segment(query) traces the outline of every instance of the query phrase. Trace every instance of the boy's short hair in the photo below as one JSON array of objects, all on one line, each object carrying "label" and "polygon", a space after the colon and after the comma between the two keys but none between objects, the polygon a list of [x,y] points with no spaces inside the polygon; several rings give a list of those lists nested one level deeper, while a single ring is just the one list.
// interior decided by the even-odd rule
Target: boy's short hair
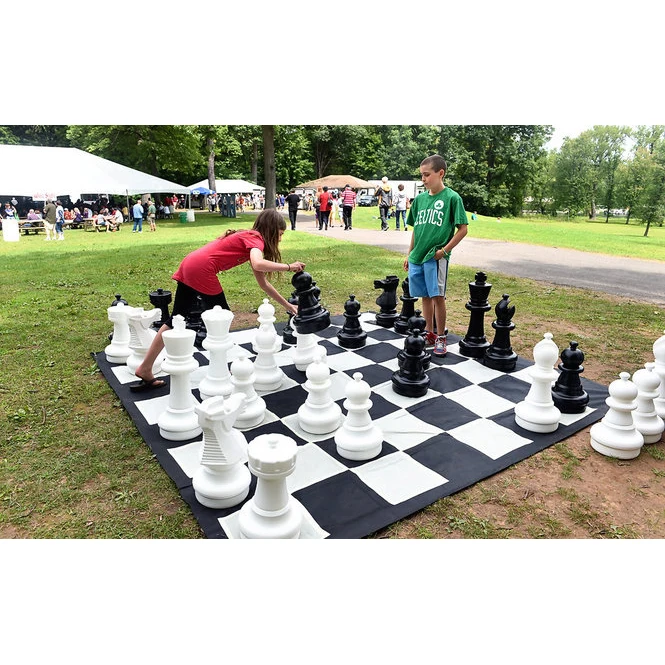
[{"label": "boy's short hair", "polygon": [[427,164],[431,166],[433,170],[438,171],[443,169],[445,174],[447,171],[447,164],[444,158],[438,154],[434,154],[425,158],[421,163],[421,167]]}]

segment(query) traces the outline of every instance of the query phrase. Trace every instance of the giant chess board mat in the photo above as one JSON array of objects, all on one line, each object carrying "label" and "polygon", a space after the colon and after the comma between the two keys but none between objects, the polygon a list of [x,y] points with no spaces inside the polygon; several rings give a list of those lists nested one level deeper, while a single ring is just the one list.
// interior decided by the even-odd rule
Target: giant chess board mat
[{"label": "giant chess board mat", "polygon": [[[276,392],[260,392],[267,405],[264,422],[243,432],[248,443],[261,434],[278,433],[291,437],[299,445],[295,471],[287,479],[287,489],[304,510],[301,538],[363,538],[383,528],[547,448],[601,419],[606,414],[607,387],[581,378],[590,401],[582,414],[563,414],[557,430],[544,434],[524,430],[515,423],[514,406],[525,398],[532,382],[528,372],[533,363],[521,358],[512,372],[507,373],[488,368],[481,361],[460,355],[457,336],[448,334],[448,354],[441,359],[433,355],[428,373],[432,381],[426,395],[418,398],[402,397],[392,390],[391,375],[398,369],[397,354],[404,346],[405,336],[371,323],[376,315],[370,312],[361,314],[362,327],[368,334],[366,346],[350,351],[339,346],[337,335],[344,323],[344,316],[332,317],[330,327],[314,335],[326,350],[334,401],[344,410],[345,386],[357,371],[371,387],[371,419],[384,433],[381,455],[368,461],[350,461],[337,454],[333,434],[313,435],[299,429],[297,411],[307,398],[306,375],[293,365],[293,347],[284,344],[276,357],[287,378]],[[191,480],[200,463],[203,435],[188,441],[171,442],[160,436],[157,419],[168,406],[169,387],[133,394],[128,387],[137,379],[125,366],[107,362],[104,352],[93,354],[98,366],[155,456],[177,487],[208,538],[238,538],[237,512],[254,494],[257,479],[253,476],[249,494],[243,503],[228,509],[212,509],[199,504]],[[255,357],[252,346],[257,328],[231,332],[235,346],[226,354],[229,365],[237,356]],[[197,349],[194,355],[200,366],[191,376],[192,394],[200,401],[198,386],[209,362],[209,352]],[[168,374],[157,375],[169,382]],[[569,342],[560,339],[558,347]],[[279,333],[284,325],[276,324]]]}]

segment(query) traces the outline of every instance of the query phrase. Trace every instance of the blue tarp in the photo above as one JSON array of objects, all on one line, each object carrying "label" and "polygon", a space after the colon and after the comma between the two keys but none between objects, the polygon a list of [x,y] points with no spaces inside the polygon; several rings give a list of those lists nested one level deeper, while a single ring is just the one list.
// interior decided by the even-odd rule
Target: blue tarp
[{"label": "blue tarp", "polygon": [[198,187],[191,190],[191,193],[208,194],[212,193],[212,190],[209,189],[201,186],[202,187]]}]

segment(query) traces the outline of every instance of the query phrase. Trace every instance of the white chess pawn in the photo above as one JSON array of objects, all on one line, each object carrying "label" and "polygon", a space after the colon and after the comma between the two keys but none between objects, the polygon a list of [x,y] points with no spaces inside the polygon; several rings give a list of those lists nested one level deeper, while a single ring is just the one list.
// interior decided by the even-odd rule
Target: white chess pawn
[{"label": "white chess pawn", "polygon": [[269,324],[263,323],[260,327],[256,334],[255,343],[255,348],[257,355],[254,361],[255,380],[254,385],[255,390],[261,392],[265,392],[277,390],[282,384],[285,378],[284,372],[277,364],[275,357],[275,340],[277,336],[274,330]]},{"label": "white chess pawn", "polygon": [[299,425],[303,431],[315,434],[323,434],[335,432],[342,422],[342,415],[341,408],[332,399],[330,392],[331,385],[330,376],[330,370],[325,361],[326,353],[325,348],[319,347],[313,363],[308,366],[306,372],[307,380],[302,386],[308,393],[307,399],[297,412]]},{"label": "white chess pawn", "polygon": [[228,330],[235,315],[229,310],[225,309],[216,304],[212,309],[206,310],[200,315],[208,332],[202,343],[203,348],[209,352],[210,360],[205,377],[199,382],[199,391],[202,400],[219,395],[227,397],[234,391],[228,366],[227,356],[228,352],[235,345]]},{"label": "white chess pawn", "polygon": [[524,401],[517,404],[514,409],[516,424],[529,431],[540,433],[549,433],[557,429],[561,416],[561,412],[554,404],[551,391],[553,383],[559,375],[553,367],[559,356],[559,350],[557,346],[552,340],[552,333],[544,333],[544,339],[536,344],[533,352],[535,365],[530,368],[529,373],[532,379],[532,385]]},{"label": "white chess pawn", "polygon": [[[282,348],[283,338],[277,334],[274,324],[276,320],[275,313],[275,309],[268,298],[264,298],[262,304],[258,307],[257,311],[259,315],[257,319],[258,324],[257,335],[262,325],[267,325],[274,334],[274,353],[279,352]],[[256,338],[252,345],[252,348],[255,353],[258,353],[258,346]]]},{"label": "white chess pawn", "polygon": [[248,448],[249,468],[257,478],[256,490],[253,496],[239,511],[238,524],[241,538],[249,538],[294,539],[299,537],[303,515],[300,506],[293,500],[288,491],[286,479],[295,469],[297,454],[297,445],[293,439],[279,434],[260,435],[251,441]]},{"label": "white chess pawn", "polygon": [[182,441],[198,436],[202,432],[195,409],[197,402],[191,392],[191,373],[198,368],[198,361],[193,357],[196,332],[186,328],[184,316],[176,315],[173,319],[173,329],[164,331],[163,336],[166,352],[166,356],[161,368],[170,375],[170,389],[167,409],[159,416],[157,422],[161,436],[167,440]]},{"label": "white chess pawn", "polygon": [[231,373],[234,393],[243,393],[246,397],[245,405],[236,420],[236,427],[241,430],[245,429],[249,429],[261,423],[265,417],[266,409],[266,404],[262,397],[258,396],[254,387],[254,365],[247,357],[240,357],[233,361],[231,365]]},{"label": "white chess pawn", "polygon": [[305,372],[307,368],[314,360],[318,348],[320,348],[313,333],[299,334],[295,328],[293,333],[296,339],[296,345],[291,351],[295,367],[300,371]]},{"label": "white chess pawn", "polygon": [[592,426],[590,432],[591,445],[593,449],[602,454],[610,457],[622,459],[632,459],[638,456],[644,443],[643,435],[636,429],[632,413],[637,407],[636,398],[639,390],[631,380],[629,372],[620,372],[620,379],[614,381],[608,386],[609,396],[605,401],[610,408],[601,421]]},{"label": "white chess pawn", "polygon": [[658,397],[654,398],[654,406],[659,417],[665,419],[665,333],[653,343],[653,352],[655,360],[655,366],[654,371],[660,380],[658,391],[659,393]]},{"label": "white chess pawn", "polygon": [[371,389],[368,383],[362,380],[363,376],[359,371],[353,374],[353,381],[348,382],[346,386],[346,398],[344,406],[348,413],[342,425],[337,431],[334,438],[338,454],[346,459],[355,460],[367,460],[379,455],[382,449],[383,433],[380,428],[373,424],[369,411],[372,406],[372,402],[369,398],[371,393]]},{"label": "white chess pawn", "polygon": [[[126,361],[127,367],[133,374],[142,362],[153,340],[156,335],[155,331],[151,329],[151,325],[161,317],[161,310],[157,308],[147,311],[139,307],[130,307],[130,312],[128,318],[128,323],[130,331],[130,340],[129,344],[131,352]],[[164,354],[162,351],[153,364],[152,370],[154,375],[158,374],[161,370],[162,361],[164,360]]]},{"label": "white chess pawn", "polygon": [[114,328],[111,343],[105,347],[105,353],[107,361],[111,363],[126,364],[127,358],[131,355],[132,351],[129,345],[130,341],[129,315],[131,308],[120,301],[117,305],[111,306],[107,309],[108,318],[113,324]]},{"label": "white chess pawn", "polygon": [[215,509],[232,507],[242,502],[248,496],[251,480],[251,475],[245,464],[247,460],[247,442],[243,434],[232,427],[245,402],[245,395],[235,394],[226,399],[220,395],[205,400],[195,407],[203,434],[201,465],[192,478],[192,484],[197,500],[203,505]]},{"label": "white chess pawn", "polygon": [[659,396],[658,389],[661,381],[654,371],[655,363],[647,362],[644,367],[633,374],[632,380],[637,388],[637,407],[633,414],[633,420],[638,431],[643,435],[645,444],[651,444],[660,441],[665,427],[665,422],[655,411],[654,399]]}]

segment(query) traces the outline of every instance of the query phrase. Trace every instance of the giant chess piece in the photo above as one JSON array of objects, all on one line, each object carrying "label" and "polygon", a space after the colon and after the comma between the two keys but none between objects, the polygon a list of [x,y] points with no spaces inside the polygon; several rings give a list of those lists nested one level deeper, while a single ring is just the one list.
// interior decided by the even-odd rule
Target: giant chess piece
[{"label": "giant chess piece", "polygon": [[234,345],[229,331],[234,315],[230,310],[224,309],[216,304],[212,309],[206,310],[201,315],[207,331],[207,335],[202,343],[203,348],[208,351],[210,360],[205,375],[199,384],[199,392],[202,400],[217,396],[228,397],[234,391],[228,366],[227,355]]},{"label": "giant chess piece", "polygon": [[509,298],[509,294],[503,294],[502,299],[495,307],[496,320],[492,324],[495,334],[493,342],[486,350],[483,357],[483,364],[493,369],[506,372],[512,371],[516,365],[518,357],[512,348],[510,340],[510,333],[516,327],[512,320],[515,312],[515,306],[510,304]]},{"label": "giant chess piece", "polygon": [[470,313],[470,320],[466,335],[459,343],[459,352],[465,356],[479,359],[483,357],[489,345],[484,333],[484,313],[490,310],[491,306],[487,300],[492,284],[487,282],[487,275],[480,271],[475,274],[475,281],[469,283],[470,298],[465,307]]},{"label": "giant chess piece", "polygon": [[297,454],[297,445],[293,439],[279,434],[267,434],[258,436],[251,441],[248,448],[249,469],[257,478],[256,490],[252,498],[243,505],[238,514],[238,526],[241,538],[250,539],[295,539],[300,536],[303,514],[299,504],[293,500],[288,491],[286,479],[295,469]]},{"label": "giant chess piece", "polygon": [[659,389],[659,395],[654,399],[654,403],[657,414],[665,420],[665,330],[664,334],[653,343],[653,351],[655,362],[655,366],[654,371],[660,380]]},{"label": "giant chess piece", "polygon": [[257,394],[254,385],[255,378],[254,371],[254,364],[247,357],[240,357],[233,361],[231,365],[231,369],[232,381],[234,388],[233,394],[242,393],[246,396],[246,400],[245,405],[236,419],[235,427],[241,430],[249,429],[258,425],[264,420],[266,409],[266,404],[262,397]]},{"label": "giant chess piece", "polygon": [[514,411],[516,424],[526,430],[539,433],[549,433],[557,429],[561,416],[561,412],[554,404],[551,391],[552,383],[558,376],[553,366],[559,354],[558,348],[552,340],[552,333],[544,333],[544,339],[536,344],[533,351],[535,365],[528,370],[532,380],[532,385],[524,401],[515,405]]},{"label": "giant chess piece", "polygon": [[335,432],[341,424],[343,416],[340,407],[332,399],[330,392],[331,387],[330,370],[326,362],[326,356],[325,349],[318,347],[314,361],[307,368],[306,372],[307,380],[302,386],[308,393],[305,403],[301,405],[297,412],[299,426],[303,431],[314,434],[325,434]]},{"label": "giant chess piece", "polygon": [[302,271],[294,274],[291,281],[294,287],[298,301],[298,314],[293,317],[292,322],[297,334],[310,334],[322,331],[330,326],[330,312],[322,307],[319,301],[320,290],[312,280],[312,276],[306,272]]},{"label": "giant chess piece", "polygon": [[608,387],[609,395],[605,402],[610,408],[602,420],[592,426],[590,432],[590,442],[593,449],[602,454],[611,457],[621,459],[632,459],[638,456],[644,444],[644,436],[636,429],[632,413],[637,407],[637,401],[638,389],[631,380],[629,372],[621,372],[619,379],[612,382]]},{"label": "giant chess piece", "polygon": [[655,363],[647,362],[644,367],[633,374],[632,380],[638,390],[637,399],[637,407],[633,414],[633,421],[638,431],[643,435],[645,444],[652,444],[660,441],[665,427],[665,422],[655,411],[654,399],[658,397],[658,390],[661,379],[654,373]]},{"label": "giant chess piece", "polygon": [[161,368],[170,375],[170,389],[167,408],[159,417],[157,422],[160,434],[164,438],[171,441],[183,441],[199,435],[202,431],[195,408],[198,403],[191,391],[191,373],[199,367],[198,363],[194,356],[195,331],[186,328],[184,316],[176,315],[173,319],[173,329],[164,331],[162,336],[166,351],[166,357]]},{"label": "giant chess piece", "polygon": [[[407,320],[407,334],[411,335],[417,330],[420,335],[425,339],[426,333],[426,320],[421,314],[421,310],[415,310],[412,316]],[[425,349],[424,350],[423,369],[426,370],[430,367],[431,361],[431,353]],[[400,365],[404,357],[404,349],[401,349],[397,355],[398,362]]]},{"label": "giant chess piece", "polygon": [[[129,345],[132,353],[126,359],[127,368],[133,373],[140,366],[156,334],[156,333],[151,327],[152,323],[160,316],[160,310],[156,308],[145,312],[144,308],[131,307],[129,312],[128,323],[130,331],[130,340]],[[165,355],[162,351],[153,364],[153,374],[158,374],[161,370],[162,363]]]},{"label": "giant chess piece", "polygon": [[[282,338],[277,332],[274,324],[276,320],[275,313],[275,309],[268,298],[264,298],[262,303],[257,310],[259,316],[257,317],[258,326],[256,330],[257,335],[262,326],[268,326],[274,338],[274,354],[282,350]],[[258,353],[258,344],[257,346],[256,338],[252,344],[252,348],[255,353]]]},{"label": "giant chess piece", "polygon": [[191,479],[196,498],[201,504],[214,509],[226,508],[238,505],[248,496],[251,480],[251,475],[245,464],[247,460],[247,441],[241,432],[233,428],[236,419],[245,402],[245,394],[235,394],[225,400],[222,396],[211,397],[195,407],[203,434],[201,458],[201,465]]},{"label": "giant chess piece", "polygon": [[207,334],[202,315],[206,308],[205,303],[201,296],[197,294],[195,303],[186,319],[186,326],[187,328],[195,331],[195,345],[200,348],[202,347],[202,343]]},{"label": "giant chess piece", "polygon": [[294,330],[294,335],[296,339],[296,345],[292,350],[293,363],[298,371],[305,372],[307,368],[314,360],[318,349],[323,348],[318,345],[316,337],[313,333],[301,334],[298,330]]},{"label": "giant chess piece", "polygon": [[399,316],[396,310],[397,300],[396,290],[399,285],[399,278],[394,275],[388,275],[385,279],[379,280],[374,280],[374,288],[377,289],[381,288],[383,291],[376,300],[376,304],[380,306],[380,311],[376,316],[376,325],[387,328],[393,327]]},{"label": "giant chess piece", "polygon": [[355,295],[350,294],[349,299],[345,302],[344,311],[345,322],[343,327],[337,334],[337,336],[340,346],[347,349],[357,349],[362,347],[366,344],[367,332],[363,330],[360,321],[360,303],[355,300]]},{"label": "giant chess piece", "polygon": [[423,366],[423,362],[425,358],[425,340],[420,330],[416,329],[405,339],[403,358],[400,363],[399,370],[393,373],[391,380],[393,389],[396,393],[408,397],[420,397],[425,395],[429,389],[430,378],[426,373]]},{"label": "giant chess piece", "polygon": [[[117,304],[122,304],[126,306],[128,305],[128,302],[123,298],[122,298],[121,294],[115,294],[115,298],[113,302],[112,300],[110,307],[111,305],[113,307],[119,305]],[[111,332],[108,336],[109,342],[111,342],[113,337],[113,332]]]},{"label": "giant chess piece", "polygon": [[578,347],[578,342],[571,341],[569,347],[561,353],[561,362],[558,366],[560,373],[552,389],[552,396],[554,404],[562,413],[575,414],[584,412],[589,401],[589,396],[584,390],[581,383],[580,375],[584,370],[582,363],[584,359],[584,354]]},{"label": "giant chess piece", "polygon": [[402,282],[403,295],[399,297],[403,305],[398,318],[395,322],[394,327],[395,331],[401,334],[408,334],[409,330],[408,322],[411,316],[413,316],[415,312],[415,304],[419,298],[410,296],[409,279],[407,276]]},{"label": "giant chess piece", "polygon": [[[280,387],[286,377],[283,371],[277,364],[275,357],[275,347],[277,335],[273,326],[268,323],[262,323],[255,336],[255,348],[257,355],[254,361],[255,380],[254,385],[255,390],[262,392],[275,391]],[[281,350],[281,341],[279,347]]]},{"label": "giant chess piece", "polygon": [[[293,347],[297,342],[296,338],[294,334],[294,329],[292,325],[292,321],[294,314],[290,312],[288,314],[288,320],[283,330],[282,335],[282,342]],[[296,291],[293,291],[291,296],[287,300],[290,304],[298,306],[298,299],[296,295]]]},{"label": "giant chess piece", "polygon": [[106,346],[105,353],[107,361],[111,363],[126,364],[127,358],[131,355],[130,340],[129,315],[132,309],[121,302],[107,308],[108,319],[113,323],[113,331],[110,344]]},{"label": "giant chess piece", "polygon": [[343,404],[348,413],[342,425],[337,431],[334,437],[337,453],[346,459],[355,460],[369,460],[381,454],[383,439],[383,433],[380,428],[373,423],[369,411],[373,404],[370,398],[371,388],[363,379],[362,373],[356,371],[353,375],[353,381],[348,382],[346,386],[346,399]]},{"label": "giant chess piece", "polygon": [[172,302],[172,296],[171,291],[165,290],[162,288],[158,288],[158,289],[149,293],[149,297],[151,304],[155,307],[160,309],[161,315],[159,319],[152,324],[153,329],[159,330],[169,317],[168,305]]}]

